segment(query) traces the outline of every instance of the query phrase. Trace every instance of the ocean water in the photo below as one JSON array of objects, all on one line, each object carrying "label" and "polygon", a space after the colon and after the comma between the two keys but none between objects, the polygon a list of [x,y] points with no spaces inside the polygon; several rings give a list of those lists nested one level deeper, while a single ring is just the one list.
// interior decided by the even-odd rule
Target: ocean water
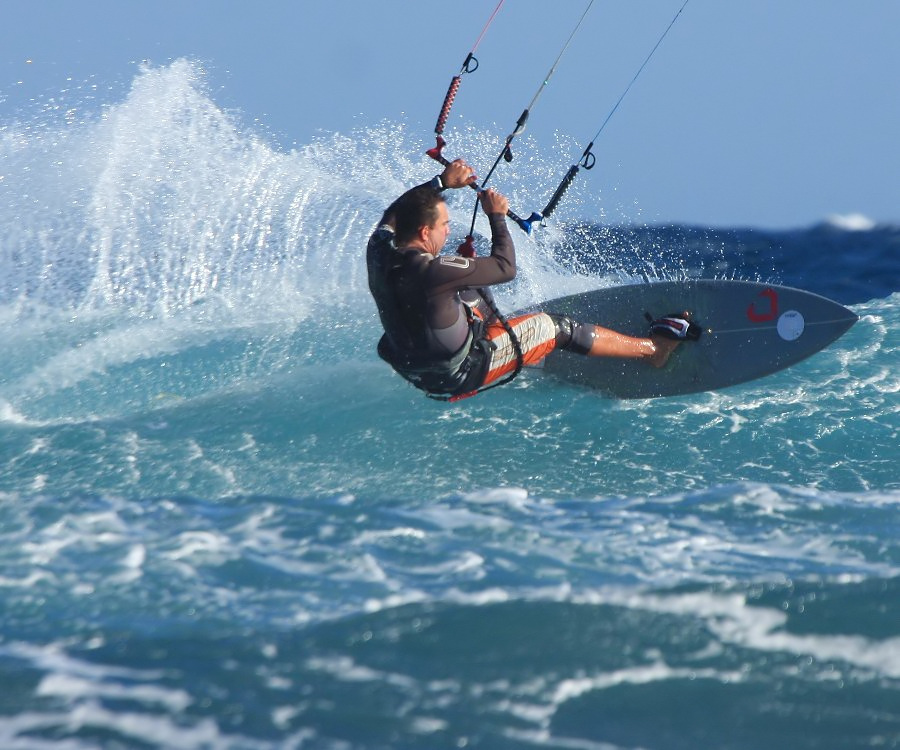
[{"label": "ocean water", "polygon": [[[832,346],[788,371],[721,392],[643,401],[613,401],[527,372],[511,385],[450,406],[425,399],[386,368],[373,353],[380,328],[365,282],[364,243],[387,200],[434,171],[421,157],[422,138],[404,123],[379,123],[284,150],[216,105],[196,64],[141,69],[126,96],[103,102],[63,98],[0,126],[0,743],[4,750],[123,748],[575,748],[579,750],[711,748],[891,748],[900,742],[900,226],[874,226],[863,217],[833,217],[798,231],[625,226],[603,220],[602,203],[577,187],[553,224],[517,241],[522,272],[497,298],[507,310],[574,291],[642,279],[702,277],[763,279],[816,291],[851,307],[861,320]],[[557,154],[540,154],[497,177],[516,209],[542,205],[561,164]],[[458,196],[451,209],[460,236],[470,218],[469,196]],[[452,134],[477,148],[493,136],[472,130]]]}]

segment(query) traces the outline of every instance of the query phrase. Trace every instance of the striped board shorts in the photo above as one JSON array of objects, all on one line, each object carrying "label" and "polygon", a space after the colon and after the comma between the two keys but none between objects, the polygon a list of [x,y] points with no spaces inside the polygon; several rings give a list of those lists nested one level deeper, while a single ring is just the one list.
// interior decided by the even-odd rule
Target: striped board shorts
[{"label": "striped board shorts", "polygon": [[[556,326],[548,314],[539,312],[522,315],[508,320],[508,322],[519,341],[523,356],[523,365],[535,365],[553,351],[556,345]],[[482,385],[487,385],[496,381],[514,370],[517,364],[516,350],[507,332],[501,323],[493,322],[486,327],[485,336],[494,346],[487,374]]]}]

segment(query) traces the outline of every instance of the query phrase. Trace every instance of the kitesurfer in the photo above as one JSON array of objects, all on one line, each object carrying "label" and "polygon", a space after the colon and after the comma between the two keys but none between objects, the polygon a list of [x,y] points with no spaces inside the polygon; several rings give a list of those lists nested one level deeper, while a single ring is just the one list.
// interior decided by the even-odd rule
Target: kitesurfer
[{"label": "kitesurfer", "polygon": [[505,321],[496,309],[489,287],[513,280],[516,274],[515,246],[506,225],[507,198],[489,188],[478,195],[491,227],[491,253],[483,258],[440,255],[451,229],[443,190],[467,187],[477,179],[466,161],[456,159],[431,181],[403,193],[386,211],[367,245],[368,282],[385,332],[378,344],[378,353],[404,378],[431,395],[446,397],[467,395],[501,380],[524,365],[534,365],[558,347],[585,355],[639,359],[661,368],[693,324],[676,316],[655,321],[647,338],[631,337],[600,326],[576,322],[566,317],[540,312],[521,315]]}]

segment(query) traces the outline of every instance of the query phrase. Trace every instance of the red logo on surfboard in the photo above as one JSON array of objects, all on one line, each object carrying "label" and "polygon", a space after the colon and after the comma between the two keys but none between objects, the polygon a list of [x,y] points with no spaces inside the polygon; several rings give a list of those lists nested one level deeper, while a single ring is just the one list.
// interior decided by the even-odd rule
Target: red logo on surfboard
[{"label": "red logo on surfboard", "polygon": [[[764,298],[766,302],[762,303],[758,299],[750,304],[747,309],[747,316],[750,321],[757,323],[768,322],[774,320],[778,314],[778,293],[773,289],[767,288],[758,294],[758,298]],[[762,308],[757,308],[759,303]]]}]

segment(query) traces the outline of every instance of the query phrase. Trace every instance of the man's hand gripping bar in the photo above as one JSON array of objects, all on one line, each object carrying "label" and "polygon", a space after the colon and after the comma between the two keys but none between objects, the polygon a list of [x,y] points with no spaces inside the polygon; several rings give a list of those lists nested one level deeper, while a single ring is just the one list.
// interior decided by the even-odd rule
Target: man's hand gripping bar
[{"label": "man's hand gripping bar", "polygon": [[[521,229],[530,235],[532,231],[532,226],[535,221],[541,221],[542,216],[535,211],[526,221],[511,210],[508,210],[506,215],[522,228]],[[433,148],[426,151],[426,155],[444,166],[448,166],[451,162],[442,155],[442,151],[446,143],[442,137],[438,134],[437,139],[437,145]],[[483,192],[483,188],[479,187],[475,182],[470,182],[468,186],[478,193]]]}]

